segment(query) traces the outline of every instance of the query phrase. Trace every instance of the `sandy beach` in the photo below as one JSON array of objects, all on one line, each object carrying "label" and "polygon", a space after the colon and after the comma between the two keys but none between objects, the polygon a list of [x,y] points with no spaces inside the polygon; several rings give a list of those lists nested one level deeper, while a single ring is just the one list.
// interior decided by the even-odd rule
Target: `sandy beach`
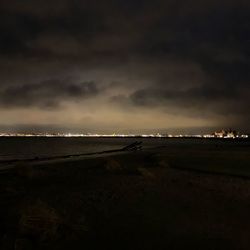
[{"label": "sandy beach", "polygon": [[250,171],[248,170],[250,161],[249,147],[242,148],[232,147],[215,147],[207,146],[200,149],[193,147],[162,147],[133,152],[110,154],[80,158],[65,159],[58,161],[51,161],[36,163],[18,163],[0,174],[0,206],[1,216],[0,239],[1,249],[181,249],[249,249],[250,243],[249,237],[250,231]]}]

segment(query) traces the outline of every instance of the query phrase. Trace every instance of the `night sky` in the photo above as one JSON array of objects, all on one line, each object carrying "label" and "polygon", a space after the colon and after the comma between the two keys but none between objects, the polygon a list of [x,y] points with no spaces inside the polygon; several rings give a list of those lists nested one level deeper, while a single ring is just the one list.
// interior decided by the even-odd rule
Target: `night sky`
[{"label": "night sky", "polygon": [[134,1],[128,0],[99,1],[55,0],[24,0],[20,1],[0,0],[0,131],[75,131],[84,132],[156,132],[199,132],[208,131],[218,128],[232,128],[248,133],[250,118],[250,1],[210,0],[177,1],[173,0]]}]

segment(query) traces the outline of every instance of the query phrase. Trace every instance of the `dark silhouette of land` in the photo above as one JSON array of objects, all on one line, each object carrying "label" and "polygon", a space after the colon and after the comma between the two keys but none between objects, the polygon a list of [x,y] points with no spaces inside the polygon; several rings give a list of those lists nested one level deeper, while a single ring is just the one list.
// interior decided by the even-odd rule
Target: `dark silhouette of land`
[{"label": "dark silhouette of land", "polygon": [[98,155],[86,157],[75,157],[49,161],[17,162],[0,174],[0,249],[135,249],[249,249],[250,217],[250,160],[249,147],[229,146],[225,145],[183,146],[175,146],[141,150],[128,150],[132,149],[140,149],[141,143],[137,143],[118,151],[106,152]]}]

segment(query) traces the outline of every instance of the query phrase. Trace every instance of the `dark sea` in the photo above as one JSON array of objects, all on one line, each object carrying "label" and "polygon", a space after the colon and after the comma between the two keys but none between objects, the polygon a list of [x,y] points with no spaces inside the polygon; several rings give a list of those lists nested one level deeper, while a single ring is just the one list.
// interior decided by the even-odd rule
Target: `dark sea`
[{"label": "dark sea", "polygon": [[136,141],[142,141],[143,148],[171,147],[172,146],[183,148],[191,146],[196,146],[200,147],[205,146],[223,145],[228,146],[245,146],[249,147],[250,143],[249,139],[236,140],[232,139],[211,139],[189,138],[99,138],[77,137],[0,137],[0,161],[18,160],[27,159],[41,158],[62,156],[66,155],[85,154],[105,151],[119,149],[128,145]]}]

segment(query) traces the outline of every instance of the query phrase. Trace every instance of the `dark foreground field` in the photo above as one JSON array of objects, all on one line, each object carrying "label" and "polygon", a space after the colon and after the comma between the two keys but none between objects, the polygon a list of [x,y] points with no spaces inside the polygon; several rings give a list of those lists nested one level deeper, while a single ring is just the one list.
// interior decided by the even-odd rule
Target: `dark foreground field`
[{"label": "dark foreground field", "polygon": [[250,148],[219,148],[181,148],[175,149],[163,148],[123,154],[109,155],[103,157],[33,165],[21,164],[2,173],[0,179],[0,249],[143,249],[250,249],[250,178]]}]

